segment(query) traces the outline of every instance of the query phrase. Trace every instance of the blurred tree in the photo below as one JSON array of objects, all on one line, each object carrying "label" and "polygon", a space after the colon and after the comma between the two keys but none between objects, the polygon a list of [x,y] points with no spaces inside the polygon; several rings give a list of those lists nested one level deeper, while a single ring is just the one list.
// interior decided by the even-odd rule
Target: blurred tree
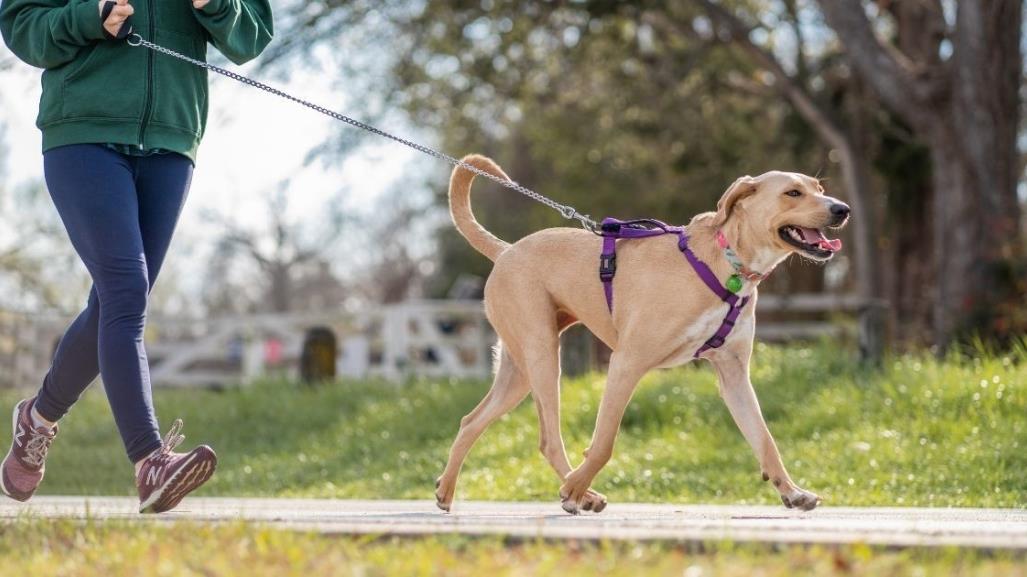
[{"label": "blurred tree", "polygon": [[[1018,254],[1022,249],[1014,185],[1020,168],[1015,147],[1018,113],[1020,9],[1012,0],[953,2],[930,0],[875,3],[869,16],[862,1],[814,3],[810,0],[694,0],[690,2],[596,0],[568,3],[521,0],[490,0],[383,4],[366,0],[316,0],[298,5],[288,14],[287,37],[296,39],[292,51],[310,56],[324,46],[337,56],[354,54],[353,37],[379,47],[374,62],[388,62],[387,75],[372,75],[378,87],[389,87],[379,105],[403,107],[417,125],[436,132],[440,147],[454,153],[480,151],[496,157],[516,180],[597,216],[656,216],[678,222],[712,207],[725,185],[741,174],[776,168],[841,175],[841,185],[858,214],[853,225],[856,288],[864,297],[888,296],[904,336],[926,336],[944,345],[960,330],[976,328],[993,334],[1018,313]],[[475,197],[480,219],[500,236],[512,240],[536,229],[562,223],[557,215],[518,196],[485,184]],[[439,232],[439,277],[431,286],[440,293],[456,273],[473,269],[484,277],[490,266],[447,226]],[[821,269],[790,266],[776,274],[773,283],[797,281],[803,289],[818,286]],[[934,331],[929,335],[915,326],[930,316]],[[975,189],[988,191],[979,206],[969,201]],[[881,348],[879,341],[863,344],[871,355]],[[387,45],[366,41],[388,37]]]},{"label": "blurred tree", "polygon": [[[388,99],[410,113],[414,124],[434,131],[441,147],[453,153],[480,151],[500,159],[505,169],[520,182],[598,215],[657,216],[678,223],[713,207],[726,185],[742,174],[784,167],[815,173],[827,164],[826,151],[789,107],[775,101],[748,79],[755,67],[732,52],[698,39],[701,33],[690,30],[686,36],[646,21],[653,6],[663,6],[683,22],[698,14],[686,4],[607,2],[563,3],[508,1],[426,3],[401,9],[389,5],[377,11],[366,2],[329,0],[308,2],[286,17],[291,24],[287,37],[302,37],[321,47],[349,46],[351,39],[337,33],[342,21],[353,27],[383,26],[378,35],[391,39],[378,58],[391,60]],[[485,185],[475,197],[481,220],[501,237],[513,240],[542,227],[564,224],[558,215],[517,195]],[[444,294],[455,275],[470,270],[486,275],[490,264],[470,249],[449,226],[439,232],[439,276],[431,285],[436,294]],[[804,267],[793,272],[814,287],[820,284],[820,268]],[[444,203],[444,187],[437,185],[439,205]]]},{"label": "blurred tree", "polygon": [[[0,231],[0,309],[43,310],[57,310],[69,313],[84,305],[90,279],[66,237],[63,227],[42,182],[34,182],[12,187],[0,178],[0,214],[6,215],[4,227]],[[0,124],[0,175],[6,174],[4,167],[7,157],[3,135],[3,126]]]},{"label": "blurred tree", "polygon": [[[932,287],[922,287],[932,293],[935,342],[944,347],[961,334],[971,331],[1002,337],[1027,328],[1023,310],[1024,251],[1016,184],[1022,173],[1017,145],[1023,65],[1021,50],[1023,6],[1020,0],[936,0],[877,2],[869,14],[863,3],[817,0],[829,25],[834,29],[852,65],[891,110],[907,123],[926,149],[930,164],[933,197],[930,201],[931,245],[937,261]],[[891,42],[884,42],[877,31],[891,28]],[[1017,314],[1022,325],[1014,326]]]},{"label": "blurred tree", "polygon": [[207,213],[205,219],[222,231],[209,262],[204,297],[207,314],[267,312],[281,313],[299,311],[332,309],[341,305],[344,297],[342,285],[333,274],[328,254],[341,238],[346,220],[339,197],[328,203],[323,212],[321,222],[311,222],[310,217],[294,218],[288,212],[287,182],[266,198],[267,226],[244,226],[228,215]]},{"label": "blurred tree", "polygon": [[433,234],[431,229],[425,230],[426,224],[435,220],[422,221],[425,217],[432,214],[432,207],[397,190],[375,210],[376,219],[367,218],[369,233],[367,240],[371,244],[365,252],[368,261],[360,267],[367,272],[352,280],[358,296],[368,302],[384,304],[396,303],[420,296],[426,275],[431,269],[431,262],[424,250],[422,239]]}]

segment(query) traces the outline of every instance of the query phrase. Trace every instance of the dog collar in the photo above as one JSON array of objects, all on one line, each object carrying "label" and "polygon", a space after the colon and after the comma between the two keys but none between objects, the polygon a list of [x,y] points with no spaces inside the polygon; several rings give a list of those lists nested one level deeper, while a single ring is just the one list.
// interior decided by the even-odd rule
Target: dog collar
[{"label": "dog collar", "polygon": [[742,277],[749,281],[755,282],[765,279],[766,275],[753,271],[745,266],[735,251],[731,247],[722,231],[718,230],[716,234],[716,239],[718,244],[722,250],[726,260],[730,263],[735,271],[727,280],[725,287],[732,292],[737,293],[742,289]]}]

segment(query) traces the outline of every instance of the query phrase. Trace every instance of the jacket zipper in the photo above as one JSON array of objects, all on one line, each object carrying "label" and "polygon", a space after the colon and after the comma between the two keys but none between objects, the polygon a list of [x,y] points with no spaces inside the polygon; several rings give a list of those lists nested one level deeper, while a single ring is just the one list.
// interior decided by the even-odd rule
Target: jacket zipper
[{"label": "jacket zipper", "polygon": [[[145,150],[145,136],[147,124],[149,123],[152,112],[153,69],[154,65],[154,55],[153,51],[147,50],[147,79],[143,113],[138,138],[138,146],[140,150]],[[153,37],[155,25],[154,20],[153,3],[147,0],[146,4],[148,20],[148,29],[147,33],[149,37]]]}]

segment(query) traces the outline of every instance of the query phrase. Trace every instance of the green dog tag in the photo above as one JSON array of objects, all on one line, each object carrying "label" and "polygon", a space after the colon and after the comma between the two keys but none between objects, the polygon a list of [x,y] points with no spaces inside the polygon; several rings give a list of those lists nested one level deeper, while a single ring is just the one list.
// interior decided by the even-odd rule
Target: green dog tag
[{"label": "green dog tag", "polygon": [[733,293],[738,293],[742,288],[743,282],[738,274],[734,274],[729,277],[726,283],[726,289]]}]

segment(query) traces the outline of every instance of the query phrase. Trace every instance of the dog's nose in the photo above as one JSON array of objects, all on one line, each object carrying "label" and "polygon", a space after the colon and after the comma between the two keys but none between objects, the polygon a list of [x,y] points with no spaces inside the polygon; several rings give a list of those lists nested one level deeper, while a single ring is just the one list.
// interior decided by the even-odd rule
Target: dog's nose
[{"label": "dog's nose", "polygon": [[849,206],[843,203],[836,203],[831,205],[830,209],[830,213],[834,216],[836,221],[840,222],[847,218],[850,214],[851,210]]}]

